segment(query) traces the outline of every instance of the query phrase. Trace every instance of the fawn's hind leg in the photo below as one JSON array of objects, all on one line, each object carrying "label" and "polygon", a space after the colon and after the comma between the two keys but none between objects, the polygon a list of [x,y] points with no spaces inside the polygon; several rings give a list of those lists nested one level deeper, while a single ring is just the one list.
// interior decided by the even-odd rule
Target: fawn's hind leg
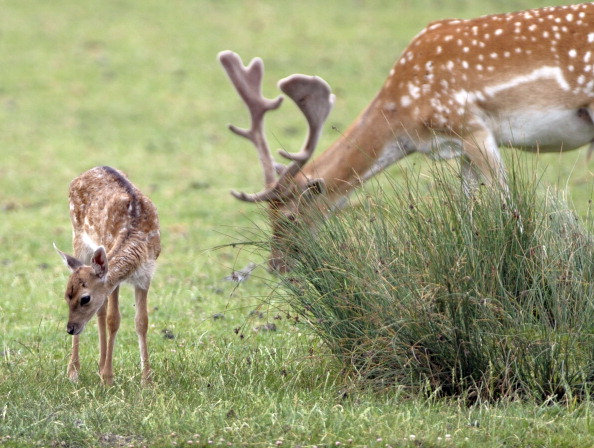
[{"label": "fawn's hind leg", "polygon": [[151,379],[151,372],[147,342],[148,318],[148,286],[145,290],[136,286],[135,291],[136,308],[135,325],[138,338],[141,362],[142,376],[142,383],[149,383]]}]

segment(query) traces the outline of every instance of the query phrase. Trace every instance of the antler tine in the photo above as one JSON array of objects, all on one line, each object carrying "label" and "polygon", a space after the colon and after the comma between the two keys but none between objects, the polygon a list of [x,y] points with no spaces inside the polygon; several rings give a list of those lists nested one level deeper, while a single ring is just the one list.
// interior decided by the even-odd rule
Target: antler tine
[{"label": "antler tine", "polygon": [[[231,51],[225,51],[218,54],[219,60],[237,91],[249,110],[251,117],[251,126],[249,130],[239,128],[233,125],[228,125],[231,131],[251,141],[256,148],[262,165],[266,188],[276,183],[276,173],[275,164],[265,138],[263,117],[267,111],[277,109],[284,99],[280,96],[272,100],[266,98],[262,95],[261,88],[264,68],[261,58],[254,58],[247,67],[244,66],[240,56]],[[252,195],[244,193],[232,192],[235,197],[241,200],[252,202],[261,201],[259,194]]]},{"label": "antler tine", "polygon": [[282,156],[292,161],[291,163],[282,174],[283,178],[294,175],[303,167],[311,157],[315,149],[322,131],[323,125],[329,114],[334,103],[335,97],[331,92],[331,88],[322,78],[315,76],[308,76],[296,74],[288,77],[280,81],[278,85],[282,92],[291,98],[303,113],[308,123],[309,128],[307,138],[303,147],[298,153],[289,153],[283,150],[278,151]]}]

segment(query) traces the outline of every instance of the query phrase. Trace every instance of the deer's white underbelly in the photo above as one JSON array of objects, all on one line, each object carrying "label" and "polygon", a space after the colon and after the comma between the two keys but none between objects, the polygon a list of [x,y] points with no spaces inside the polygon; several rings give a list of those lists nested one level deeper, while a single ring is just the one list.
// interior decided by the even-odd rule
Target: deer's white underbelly
[{"label": "deer's white underbelly", "polygon": [[591,142],[594,138],[594,125],[589,117],[584,115],[589,113],[587,109],[582,110],[582,117],[577,110],[556,109],[548,110],[526,110],[501,117],[497,120],[491,120],[494,135],[497,142],[500,146],[511,146],[544,151],[555,151],[575,149]]}]

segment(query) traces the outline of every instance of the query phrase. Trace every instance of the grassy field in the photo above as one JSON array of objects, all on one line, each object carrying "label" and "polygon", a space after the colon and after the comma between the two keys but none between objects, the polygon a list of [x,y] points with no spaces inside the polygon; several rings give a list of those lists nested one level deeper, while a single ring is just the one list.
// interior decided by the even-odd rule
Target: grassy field
[{"label": "grassy field", "polygon": [[[278,1],[186,0],[134,2],[130,0],[33,2],[6,0],[0,18],[0,286],[0,446],[270,446],[352,446],[585,447],[594,445],[593,404],[482,403],[468,408],[461,401],[409,396],[404,390],[367,391],[343,373],[317,338],[288,310],[274,304],[277,280],[258,266],[249,281],[237,285],[224,279],[236,269],[264,260],[248,246],[228,244],[264,234],[267,223],[259,207],[238,202],[227,193],[231,189],[259,191],[262,181],[254,149],[227,131],[227,123],[247,124],[246,114],[215,58],[219,51],[232,48],[246,60],[260,55],[266,63],[265,95],[276,96],[275,81],[294,72],[318,74],[331,84],[338,98],[320,147],[326,146],[345,128],[376,92],[402,48],[429,21],[445,17],[465,17],[546,5],[538,0],[371,0],[282,2]],[[141,388],[131,288],[124,287],[121,294],[122,324],[115,351],[115,386],[102,387],[97,372],[98,347],[94,324],[82,334],[82,371],[79,383],[68,382],[65,373],[71,339],[65,331],[67,309],[62,297],[68,272],[51,246],[71,250],[67,187],[72,178],[95,165],[110,165],[126,171],[135,184],[152,198],[160,212],[163,250],[151,291],[149,345],[155,378],[153,386]],[[561,156],[551,155],[541,159],[547,182],[566,187],[580,214],[586,212],[594,183],[582,150]],[[287,148],[299,147],[305,134],[301,117],[288,103],[266,123],[272,143]],[[413,157],[391,170],[396,179],[403,170],[424,170],[426,160]]]}]

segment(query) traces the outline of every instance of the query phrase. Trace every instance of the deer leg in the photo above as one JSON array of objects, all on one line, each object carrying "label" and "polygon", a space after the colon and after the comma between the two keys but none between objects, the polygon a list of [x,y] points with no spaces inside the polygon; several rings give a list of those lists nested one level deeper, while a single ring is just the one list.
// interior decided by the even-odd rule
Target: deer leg
[{"label": "deer leg", "polygon": [[497,143],[493,135],[486,128],[473,132],[463,143],[464,155],[462,158],[462,173],[465,190],[468,193],[478,187],[481,177],[489,185],[493,186],[500,185],[505,196],[507,196],[508,190],[507,180],[503,163]]},{"label": "deer leg", "polygon": [[106,336],[106,322],[107,304],[107,300],[97,313],[98,323],[99,345],[100,350],[99,371],[101,374],[105,361],[106,353],[107,349]]},{"label": "deer leg", "polygon": [[469,184],[474,183],[470,188],[476,189],[480,178],[484,178],[488,186],[495,187],[499,186],[500,190],[501,199],[504,205],[511,213],[517,221],[520,232],[523,232],[523,226],[522,219],[511,196],[508,184],[504,166],[496,140],[488,130],[483,129],[477,132],[472,133],[470,139],[464,142],[464,156],[462,159],[462,174],[464,178],[464,185],[465,191],[468,195]]},{"label": "deer leg", "polygon": [[118,285],[110,295],[108,299],[106,314],[107,334],[106,348],[104,360],[100,373],[102,380],[107,385],[112,385],[114,376],[113,373],[113,353],[117,332],[119,329],[120,323],[119,300],[119,287]]},{"label": "deer leg", "polygon": [[79,350],[79,340],[80,336],[75,334],[72,338],[72,345],[71,354],[68,366],[67,371],[68,376],[71,381],[77,381],[79,376],[80,369]]},{"label": "deer leg", "polygon": [[136,286],[135,291],[136,308],[135,325],[138,338],[141,362],[142,376],[143,385],[151,382],[151,371],[147,343],[148,317],[148,286],[145,290]]}]

